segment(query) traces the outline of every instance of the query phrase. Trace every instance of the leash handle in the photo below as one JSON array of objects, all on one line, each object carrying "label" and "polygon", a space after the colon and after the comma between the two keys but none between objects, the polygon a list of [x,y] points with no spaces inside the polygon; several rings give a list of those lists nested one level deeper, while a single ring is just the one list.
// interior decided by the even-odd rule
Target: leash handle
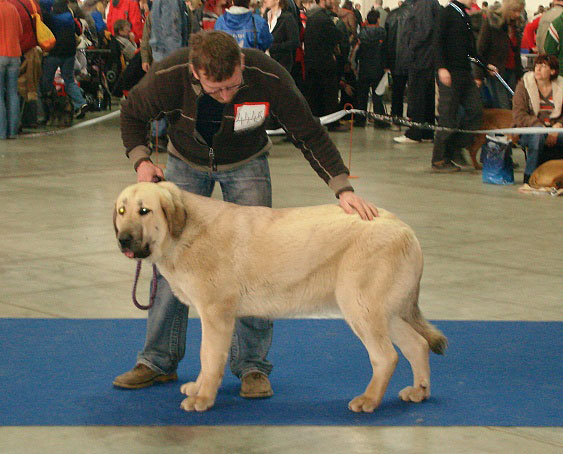
[{"label": "leash handle", "polygon": [[145,310],[149,310],[154,304],[156,294],[157,286],[157,270],[156,265],[153,264],[153,276],[151,284],[151,292],[148,306],[141,305],[137,300],[136,295],[136,291],[137,285],[141,270],[142,265],[142,261],[138,259],[137,265],[134,282],[132,293],[132,300],[134,304],[138,309]]}]

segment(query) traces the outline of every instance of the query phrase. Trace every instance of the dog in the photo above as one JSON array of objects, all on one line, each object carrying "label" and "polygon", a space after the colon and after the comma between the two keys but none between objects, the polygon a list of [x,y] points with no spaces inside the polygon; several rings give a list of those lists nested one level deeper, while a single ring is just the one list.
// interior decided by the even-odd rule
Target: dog
[{"label": "dog", "polygon": [[563,188],[563,159],[553,159],[545,162],[536,168],[530,177],[529,184],[531,187],[537,189],[546,187],[559,189]]},{"label": "dog", "polygon": [[[481,129],[485,130],[496,129],[502,129],[511,128],[513,124],[513,120],[512,111],[508,109],[489,108],[487,109],[483,109],[483,115],[481,125]],[[479,150],[486,141],[486,134],[475,135],[474,141],[471,145],[467,147],[473,166],[476,170],[481,170],[482,166],[477,159],[477,154]],[[513,143],[515,139],[513,136]]]},{"label": "dog", "polygon": [[418,305],[418,300],[423,261],[420,245],[412,229],[386,210],[379,209],[380,216],[372,221],[364,221],[357,215],[347,214],[337,205],[279,209],[241,206],[188,193],[169,182],[135,184],[124,189],[115,202],[114,225],[119,248],[130,259],[146,259],[156,264],[181,302],[197,309],[202,323],[201,370],[197,380],[181,386],[181,392],[187,396],[180,405],[186,411],[204,411],[213,406],[224,371],[236,317],[247,316],[274,318],[289,314],[317,312],[330,306],[338,306],[354,333],[361,339],[369,354],[374,375],[363,393],[349,402],[349,409],[355,412],[372,412],[380,404],[399,357],[392,344],[397,345],[411,365],[415,382],[398,394],[403,401],[421,402],[430,396],[429,350],[442,355],[447,347],[447,338],[423,317]]},{"label": "dog", "polygon": [[72,126],[74,119],[74,108],[68,95],[62,95],[55,91],[51,93],[43,98],[43,99],[48,115],[47,125],[57,127],[68,127]]}]

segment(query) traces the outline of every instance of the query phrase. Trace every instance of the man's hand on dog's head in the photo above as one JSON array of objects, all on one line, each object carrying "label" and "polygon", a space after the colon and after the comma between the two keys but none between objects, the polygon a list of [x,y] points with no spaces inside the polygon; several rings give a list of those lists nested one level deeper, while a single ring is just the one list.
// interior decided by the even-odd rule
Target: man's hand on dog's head
[{"label": "man's hand on dog's head", "polygon": [[344,191],[339,196],[339,204],[344,211],[349,214],[353,214],[357,212],[363,220],[372,220],[379,215],[376,207],[351,191]]},{"label": "man's hand on dog's head", "polygon": [[157,181],[157,176],[159,180],[164,180],[164,174],[161,168],[157,166],[149,160],[147,160],[140,163],[137,168],[137,182],[148,182]]}]

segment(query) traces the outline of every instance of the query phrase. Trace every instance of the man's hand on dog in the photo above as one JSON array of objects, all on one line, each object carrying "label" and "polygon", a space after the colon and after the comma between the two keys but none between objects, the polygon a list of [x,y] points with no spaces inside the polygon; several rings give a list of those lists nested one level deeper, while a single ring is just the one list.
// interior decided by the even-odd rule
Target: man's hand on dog
[{"label": "man's hand on dog", "polygon": [[140,163],[137,168],[137,182],[151,182],[156,180],[155,177],[157,177],[157,179],[164,180],[164,174],[161,168],[157,166],[153,163],[148,160]]},{"label": "man's hand on dog", "polygon": [[376,207],[351,191],[344,191],[339,196],[339,204],[344,211],[349,214],[353,214],[357,212],[363,220],[372,220],[379,215]]}]

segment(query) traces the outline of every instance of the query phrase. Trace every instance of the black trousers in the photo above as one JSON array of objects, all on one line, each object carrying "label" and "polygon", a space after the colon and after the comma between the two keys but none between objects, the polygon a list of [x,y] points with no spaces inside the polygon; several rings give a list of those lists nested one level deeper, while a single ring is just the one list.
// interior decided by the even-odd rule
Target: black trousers
[{"label": "black trousers", "polygon": [[[439,93],[439,125],[446,127],[472,130],[480,128],[482,120],[482,102],[479,91],[470,71],[451,72],[452,83],[449,88],[438,81]],[[454,153],[471,144],[475,137],[471,134],[452,132],[442,132],[438,131],[435,136],[432,163],[451,159]],[[460,106],[464,109],[460,122],[459,117]]]},{"label": "black trousers", "polygon": [[392,96],[391,111],[391,115],[394,116],[403,117],[404,113],[404,97],[406,85],[408,80],[408,76],[406,75],[391,73],[392,84],[391,87]]},{"label": "black trousers", "polygon": [[[383,73],[378,77],[372,78],[362,77],[358,79],[356,91],[356,108],[360,110],[367,110],[370,89],[372,94],[373,108],[375,114],[385,114],[384,105],[383,107],[382,97],[377,95],[375,91],[383,75]],[[358,124],[365,124],[366,117],[361,116],[357,121]]]},{"label": "black trousers", "polygon": [[338,83],[338,75],[336,71],[318,69],[316,68],[306,67],[306,98],[312,111],[313,115],[319,117],[333,113],[338,111],[338,92],[339,88]]},{"label": "black trousers", "polygon": [[[435,123],[435,73],[433,69],[425,69],[421,70],[415,70],[409,71],[408,82],[408,116],[412,121],[433,124]],[[429,139],[433,139],[433,132],[430,130],[424,130],[417,128],[411,128],[404,134],[409,138],[414,140]]]}]

